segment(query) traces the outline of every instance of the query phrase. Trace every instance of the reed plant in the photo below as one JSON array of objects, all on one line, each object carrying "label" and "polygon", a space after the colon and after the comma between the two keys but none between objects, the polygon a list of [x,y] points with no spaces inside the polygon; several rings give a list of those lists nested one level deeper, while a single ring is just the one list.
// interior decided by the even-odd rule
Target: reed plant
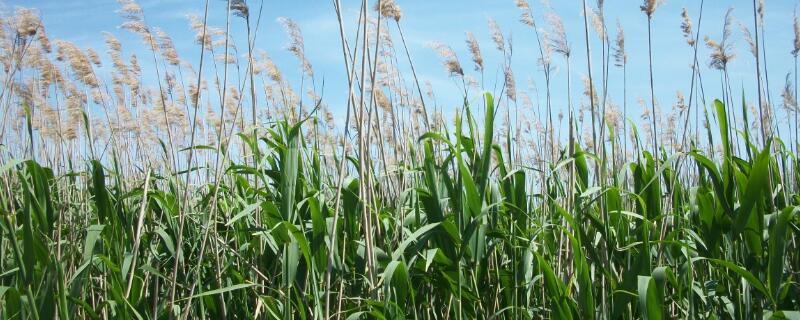
[{"label": "reed plant", "polygon": [[[787,122],[773,116],[767,72],[764,5],[754,0],[753,51],[759,92],[734,95],[728,65],[733,62],[732,10],[723,21],[703,21],[703,0],[695,23],[687,9],[673,14],[690,49],[686,62],[692,67],[688,103],[679,92],[673,108],[657,114],[651,24],[660,1],[645,1],[641,8],[648,22],[648,66],[630,65],[621,20],[614,32],[607,29],[603,0],[590,7],[583,0],[583,41],[571,41],[557,12],[548,5],[515,0],[524,27],[531,27],[535,58],[514,53],[514,41],[490,18],[488,33],[469,29],[465,44],[474,68],[461,64],[457,49],[444,42],[430,42],[461,95],[456,108],[445,110],[421,78],[401,24],[403,12],[395,0],[360,1],[351,22],[340,0],[331,0],[339,34],[345,101],[323,98],[324,82],[316,77],[299,24],[288,17],[279,20],[296,63],[282,70],[256,43],[269,5],[242,0],[203,2],[203,17],[190,17],[196,57],[177,50],[172,38],[147,20],[143,8],[132,0],[119,0],[122,30],[137,37],[147,56],[128,55],[117,33],[105,33],[105,54],[62,40],[50,40],[37,10],[21,8],[0,18],[0,111],[0,319],[190,319],[365,319],[626,318],[795,319],[800,317],[800,189],[796,60],[800,46],[798,21],[774,21],[794,28],[793,67],[780,91]],[[628,74],[648,71],[650,100],[640,122],[629,104]],[[511,60],[528,61],[546,82],[543,107],[534,91],[517,84]],[[720,72],[721,97],[706,104],[702,71],[705,65]],[[583,95],[572,92],[572,59],[585,52],[588,73]],[[701,38],[700,22],[722,25],[722,39]],[[499,62],[480,50],[484,35],[501,54]],[[621,80],[622,111],[612,102],[614,82]],[[550,86],[563,75],[567,92],[557,92]],[[225,16],[223,28],[209,24],[209,15]],[[598,41],[601,61],[595,61],[590,48]],[[493,83],[489,74],[494,66],[502,75]],[[611,71],[611,58],[622,74],[619,80]],[[749,96],[759,97],[758,108],[746,103]],[[762,132],[753,140],[751,121]],[[567,74],[552,72],[563,65]]]}]

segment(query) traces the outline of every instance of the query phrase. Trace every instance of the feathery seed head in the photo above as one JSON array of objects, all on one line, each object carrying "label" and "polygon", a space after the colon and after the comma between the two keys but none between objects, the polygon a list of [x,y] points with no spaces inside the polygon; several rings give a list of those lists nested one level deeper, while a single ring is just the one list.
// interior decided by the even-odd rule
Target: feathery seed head
[{"label": "feathery seed head", "polygon": [[393,19],[397,22],[402,18],[402,12],[399,6],[395,2],[394,0],[378,0],[375,5],[374,9],[380,13],[383,17]]},{"label": "feathery seed head", "polygon": [[375,100],[377,103],[378,107],[379,107],[386,112],[391,112],[392,108],[392,106],[391,102],[388,98],[384,93],[382,88],[375,88],[374,91],[375,96]]},{"label": "feathery seed head", "polygon": [[280,71],[273,61],[266,52],[260,52],[261,59],[263,62],[263,67],[270,79],[277,83],[282,83],[282,75]]},{"label": "feathery seed head", "polygon": [[[545,71],[549,72],[552,66],[551,64],[552,60],[551,59],[552,47],[549,45],[545,45],[541,47],[542,51],[538,61],[541,64]],[[548,32],[543,30],[540,34],[541,34],[542,43],[549,44],[547,43],[552,43],[549,36]]]},{"label": "feathery seed head", "polygon": [[565,57],[569,57],[571,53],[571,49],[568,42],[564,26],[562,21],[560,17],[552,12],[547,15],[547,19],[552,28],[553,37],[550,43],[553,50],[557,53],[564,55]]},{"label": "feathery seed head", "polygon": [[104,32],[105,41],[110,50],[112,55],[115,53],[120,53],[121,51],[121,44],[119,40],[112,34],[108,32]]},{"label": "feathery seed head", "polygon": [[504,72],[506,87],[506,94],[509,100],[516,102],[516,85],[513,73],[513,71],[509,65],[504,68]]},{"label": "feathery seed head", "polygon": [[467,37],[466,42],[468,46],[470,52],[472,56],[472,59],[475,65],[475,71],[483,71],[484,66],[483,65],[483,60],[478,41],[475,38],[473,32],[467,32]]},{"label": "feathery seed head", "polygon": [[783,104],[784,108],[788,111],[797,112],[798,110],[798,106],[796,98],[794,94],[794,89],[791,80],[791,73],[787,73],[785,83],[781,96],[783,100]]},{"label": "feathery seed head", "polygon": [[178,54],[173,42],[170,36],[165,32],[159,28],[155,28],[155,34],[158,39],[160,51],[162,55],[169,64],[176,66],[180,64],[180,59],[178,58]]},{"label": "feathery seed head", "polygon": [[653,14],[660,5],[663,4],[663,0],[644,0],[644,4],[640,6],[640,8],[648,17],[648,18],[652,17]]},{"label": "feathery seed head", "polygon": [[456,75],[463,76],[464,74],[463,70],[453,49],[449,46],[440,42],[434,42],[430,44],[430,47],[437,51],[437,53],[443,60],[443,64],[445,68],[451,76]]},{"label": "feathery seed head", "polygon": [[758,55],[757,45],[750,31],[747,26],[740,22],[739,24],[740,28],[742,31],[743,37],[748,44],[750,49],[751,54],[755,57]]},{"label": "feathery seed head", "polygon": [[99,64],[99,58],[94,51],[89,51],[88,55],[75,45],[69,41],[56,40],[56,45],[58,46],[59,58],[67,60],[74,73],[78,80],[90,87],[95,88],[100,85],[99,84],[92,68],[91,54],[92,54]]},{"label": "feathery seed head", "polygon": [[591,18],[591,23],[593,28],[601,41],[604,42],[608,39],[606,34],[604,18],[601,10],[593,10],[588,12]]},{"label": "feathery seed head", "polygon": [[683,93],[679,89],[676,93],[676,101],[675,108],[681,112],[686,109],[685,97]]},{"label": "feathery seed head", "polygon": [[[593,101],[597,104],[599,101],[599,97],[598,99],[597,93],[593,85],[587,76],[583,76],[582,79],[584,87],[584,89],[583,94],[588,98],[590,98],[589,101]],[[597,105],[590,105],[589,107],[591,112],[595,112],[596,108],[596,106]]]},{"label": "feathery seed head", "polygon": [[497,23],[493,18],[489,18],[488,23],[489,28],[492,38],[493,42],[495,43],[496,47],[499,51],[504,51],[505,45],[505,41],[502,33]]},{"label": "feathery seed head", "polygon": [[281,16],[278,20],[291,40],[287,48],[301,63],[302,69],[308,76],[313,76],[313,70],[310,63],[306,58],[304,51],[304,42],[300,27],[292,20]]},{"label": "feathery seed head", "polygon": [[618,67],[624,67],[627,62],[627,54],[625,48],[625,38],[624,31],[618,19],[617,24],[617,36],[615,41],[614,52],[615,65]]},{"label": "feathery seed head", "polygon": [[704,39],[707,47],[712,50],[710,56],[711,58],[708,66],[718,70],[724,70],[729,62],[736,56],[732,51],[733,49],[733,45],[730,40],[731,34],[731,27],[733,19],[732,13],[734,8],[729,8],[725,17],[725,23],[723,29],[723,34],[722,41],[718,42],[706,36]]},{"label": "feathery seed head", "polygon": [[522,11],[520,19],[520,22],[531,27],[535,27],[535,21],[532,15],[532,11],[530,6],[527,0],[516,0],[516,6]]},{"label": "feathery seed head", "polygon": [[793,26],[794,34],[793,49],[791,53],[796,57],[797,57],[800,52],[800,18],[797,17],[796,9],[793,15]]},{"label": "feathery seed head", "polygon": [[692,32],[693,26],[691,18],[689,17],[688,10],[684,7],[681,14],[682,18],[681,29],[684,37],[689,45],[692,47],[697,43]]},{"label": "feathery seed head", "polygon": [[51,53],[52,50],[51,46],[50,41],[46,34],[44,24],[40,24],[39,30],[36,34],[37,39],[41,47],[45,52],[46,53]]},{"label": "feathery seed head", "polygon": [[97,52],[91,48],[88,48],[86,53],[91,63],[98,67],[102,67],[102,62]]},{"label": "feathery seed head", "polygon": [[230,9],[234,14],[234,15],[247,19],[249,18],[249,8],[246,3],[245,0],[229,0]]},{"label": "feathery seed head", "polygon": [[23,8],[17,8],[15,14],[13,18],[13,25],[19,37],[24,38],[34,36],[42,25],[41,21],[39,17],[33,9]]},{"label": "feathery seed head", "polygon": [[614,128],[619,128],[622,120],[622,116],[619,110],[616,105],[609,103],[607,106],[605,116],[605,120],[607,124]]},{"label": "feathery seed head", "polygon": [[196,43],[201,45],[207,50],[211,50],[213,46],[212,34],[211,29],[207,27],[206,23],[197,16],[195,15],[188,15],[187,18],[189,20],[190,28],[195,31],[195,39]]},{"label": "feathery seed head", "polygon": [[131,17],[139,17],[143,14],[143,10],[139,4],[132,0],[116,0],[121,6],[119,12],[123,15]]}]

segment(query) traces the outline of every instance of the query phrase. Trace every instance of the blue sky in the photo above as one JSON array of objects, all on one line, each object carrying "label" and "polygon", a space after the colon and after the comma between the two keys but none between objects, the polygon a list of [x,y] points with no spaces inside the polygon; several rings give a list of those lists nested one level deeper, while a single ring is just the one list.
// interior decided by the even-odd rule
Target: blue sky
[{"label": "blue sky", "polygon": [[[473,32],[480,42],[487,68],[486,83],[502,80],[502,59],[492,43],[487,26],[487,18],[495,18],[505,34],[512,33],[514,41],[513,67],[519,92],[527,90],[532,99],[536,97],[528,85],[533,81],[543,93],[544,79],[537,64],[538,50],[532,30],[519,22],[519,11],[512,0],[495,1],[483,0],[441,1],[397,0],[403,11],[402,24],[421,80],[430,80],[435,90],[438,104],[447,110],[460,105],[458,84],[448,77],[435,53],[428,45],[431,41],[442,41],[455,49],[465,70],[472,72],[472,63],[464,41],[467,30]],[[314,68],[318,83],[325,79],[325,100],[335,112],[343,115],[346,98],[346,77],[343,67],[336,19],[331,1],[323,0],[289,1],[264,0],[263,16],[256,48],[268,51],[288,79],[296,81],[300,72],[297,61],[285,50],[288,39],[276,19],[285,16],[296,21],[303,31],[307,56]],[[116,27],[123,21],[115,12],[119,7],[115,0],[62,1],[58,0],[5,0],[0,7],[7,13],[17,6],[39,8],[50,38],[68,39],[83,47],[91,47],[100,52],[106,52],[101,31],[109,31],[121,38],[125,52],[145,57],[146,52],[136,50],[141,40]],[[653,48],[656,95],[662,109],[674,104],[676,91],[683,91],[688,97],[692,51],[685,43],[680,30],[682,8],[686,7],[696,23],[700,0],[669,0],[655,12],[653,23]],[[611,38],[615,36],[617,19],[625,30],[629,60],[628,77],[628,109],[638,109],[637,98],[649,99],[646,17],[639,9],[640,0],[607,0],[605,12]],[[752,2],[741,0],[706,0],[701,33],[715,39],[721,38],[725,11],[734,6],[734,35],[736,58],[730,66],[731,85],[735,94],[744,88],[749,102],[755,102],[755,62],[740,31],[739,21],[752,29]],[[774,103],[778,104],[786,73],[793,70],[794,64],[791,54],[793,37],[792,22],[796,2],[792,0],[766,0],[767,56],[771,94]],[[196,63],[198,52],[186,16],[193,13],[202,16],[203,0],[141,0],[148,24],[160,27],[172,36],[183,59]],[[551,1],[552,9],[563,19],[573,52],[572,71],[573,98],[582,99],[582,76],[586,73],[581,0]],[[699,53],[707,101],[720,96],[719,73],[707,67],[709,50],[702,45]],[[554,108],[565,109],[566,69],[557,57],[553,78]],[[609,91],[614,101],[621,106],[622,92],[621,70],[611,67]],[[224,26],[225,1],[211,0],[210,25]],[[360,1],[343,0],[348,30],[352,36]],[[591,30],[594,72],[599,73],[599,41]],[[547,27],[541,12],[547,9],[537,0],[531,2],[540,27]],[[261,1],[248,0],[254,16]],[[233,19],[234,29],[243,32],[241,19]],[[393,37],[399,45],[397,30],[392,27]],[[245,47],[242,39],[238,46]]]}]

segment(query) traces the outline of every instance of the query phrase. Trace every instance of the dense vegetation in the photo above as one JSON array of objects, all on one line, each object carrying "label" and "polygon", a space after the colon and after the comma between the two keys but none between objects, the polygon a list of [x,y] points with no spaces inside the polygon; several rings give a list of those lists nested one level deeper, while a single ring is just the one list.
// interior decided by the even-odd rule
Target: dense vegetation
[{"label": "dense vegetation", "polygon": [[[695,57],[688,102],[682,97],[670,113],[658,111],[652,91],[642,122],[629,120],[627,110],[617,110],[608,97],[609,67],[627,68],[622,28],[614,41],[607,36],[602,1],[584,9],[586,51],[598,39],[589,39],[589,28],[596,28],[602,48],[601,74],[592,79],[591,59],[583,100],[551,107],[549,86],[554,54],[569,62],[573,53],[557,15],[547,15],[548,29],[539,27],[528,2],[516,1],[539,46],[539,62],[548,85],[545,104],[527,108],[510,69],[512,46],[492,20],[489,30],[504,58],[498,94],[477,90],[449,45],[434,44],[451,76],[463,85],[463,103],[449,122],[422,91],[407,49],[396,52],[388,29],[402,33],[400,8],[391,0],[378,0],[374,11],[364,0],[354,37],[347,37],[338,1],[333,1],[342,36],[342,51],[349,89],[344,123],[337,123],[321,96],[296,23],[282,19],[302,69],[299,96],[268,56],[251,47],[257,34],[256,11],[242,0],[227,0],[225,30],[207,26],[207,16],[191,18],[200,53],[195,66],[179,57],[168,35],[146,23],[142,9],[132,0],[120,1],[126,29],[141,37],[155,62],[144,72],[135,55],[126,60],[120,42],[111,34],[105,35],[112,64],[110,74],[98,75],[102,61],[97,53],[60,40],[53,51],[37,14],[26,8],[0,20],[3,120],[0,141],[0,319],[106,318],[433,319],[549,318],[560,319],[629,318],[800,319],[800,227],[800,163],[797,158],[797,106],[790,81],[783,90],[784,114],[761,97],[764,65],[757,62],[758,107],[732,93],[728,78],[730,20],[725,22],[725,40],[705,39],[713,69],[723,75],[723,98],[707,103],[699,91],[701,67]],[[754,3],[754,58],[761,63],[763,4]],[[248,33],[243,58],[231,54],[230,28],[239,26]],[[701,33],[684,9],[684,36],[696,54]],[[467,43],[477,72],[484,72],[478,41],[469,33]],[[641,9],[650,22],[659,1],[645,1]],[[568,113],[564,124],[554,124],[555,109]],[[400,63],[407,63],[411,74],[398,72]]]}]

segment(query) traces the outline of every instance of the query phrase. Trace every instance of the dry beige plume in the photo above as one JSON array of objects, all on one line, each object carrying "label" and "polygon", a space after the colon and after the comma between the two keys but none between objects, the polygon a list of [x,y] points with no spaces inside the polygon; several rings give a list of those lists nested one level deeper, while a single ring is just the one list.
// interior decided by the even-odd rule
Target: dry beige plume
[{"label": "dry beige plume", "polygon": [[607,34],[606,36],[604,17],[601,9],[596,9],[598,10],[593,10],[588,12],[591,18],[592,26],[601,41],[604,42],[607,40]]},{"label": "dry beige plume", "polygon": [[625,48],[625,38],[624,31],[618,19],[617,24],[617,36],[615,42],[614,51],[615,65],[618,67],[624,67],[627,62],[627,54]]},{"label": "dry beige plume", "polygon": [[112,34],[107,32],[104,32],[105,41],[109,49],[108,52],[111,58],[115,71],[115,73],[111,76],[115,83],[123,81],[127,78],[129,73],[128,68],[122,58],[122,49],[120,41]]},{"label": "dry beige plume", "polygon": [[799,52],[800,54],[800,19],[797,17],[796,10],[793,16],[794,26],[793,24],[794,33],[794,37],[792,54],[793,54],[796,58]]},{"label": "dry beige plume", "polygon": [[685,97],[682,91],[678,90],[676,93],[676,101],[675,108],[682,112],[687,106],[686,107]]},{"label": "dry beige plume", "polygon": [[497,23],[493,18],[489,18],[488,23],[489,28],[492,38],[493,42],[495,43],[496,47],[499,51],[504,51],[505,41],[502,33]]},{"label": "dry beige plume", "polygon": [[609,102],[606,108],[605,113],[605,120],[607,124],[614,128],[619,128],[621,123],[622,117],[621,113],[618,108],[615,104]]},{"label": "dry beige plume", "polygon": [[383,88],[375,88],[374,92],[375,94],[375,99],[379,107],[386,112],[391,112],[392,110],[392,106],[391,102],[388,98],[384,93],[382,89]]},{"label": "dry beige plume", "polygon": [[[63,59],[65,56],[78,80],[90,87],[95,88],[99,86],[99,83],[94,73],[91,62],[90,57],[74,44],[70,42],[57,40],[56,43]],[[95,57],[99,62],[99,57],[97,57],[95,52]]]},{"label": "dry beige plume", "polygon": [[36,35],[38,41],[42,49],[47,53],[51,53],[52,49],[51,46],[50,41],[46,34],[44,24],[42,24],[39,29],[39,30]]},{"label": "dry beige plume", "polygon": [[7,42],[6,25],[7,27],[8,22],[4,17],[0,15],[0,45],[5,45]]},{"label": "dry beige plume", "polygon": [[458,75],[463,76],[464,74],[463,70],[459,62],[455,53],[451,47],[445,44],[438,42],[434,42],[430,44],[430,47],[437,51],[437,54],[443,59],[443,63],[447,71],[452,75]]},{"label": "dry beige plume", "polygon": [[[543,66],[543,68],[549,72],[551,68],[551,63],[552,61],[551,56],[552,50],[551,46],[547,45],[543,45],[542,48],[541,55],[539,59],[539,63]],[[551,43],[550,37],[549,33],[545,31],[540,31],[542,43],[546,44]]]},{"label": "dry beige plume", "polygon": [[549,13],[547,16],[547,20],[552,28],[553,37],[550,42],[551,47],[555,52],[563,55],[569,57],[571,53],[571,49],[568,42],[565,30],[563,23],[561,19],[557,14],[553,13]]},{"label": "dry beige plume", "polygon": [[121,53],[121,42],[112,34],[108,32],[103,32],[105,39],[105,41],[107,45],[112,52],[116,52]]},{"label": "dry beige plume", "polygon": [[[588,98],[590,98],[589,101],[594,101],[596,104],[599,100],[595,88],[587,76],[583,76],[582,79],[584,87],[584,89],[583,94]],[[595,105],[590,105],[590,110],[591,112],[595,112]]]},{"label": "dry beige plume", "polygon": [[743,37],[748,44],[750,49],[751,54],[755,57],[758,55],[757,45],[750,31],[747,26],[740,22],[739,25],[742,31]]},{"label": "dry beige plume", "polygon": [[277,83],[282,83],[282,75],[280,71],[273,61],[266,52],[260,52],[261,59],[263,62],[263,67],[270,79]]},{"label": "dry beige plume", "polygon": [[734,8],[729,8],[726,14],[722,40],[721,42],[717,42],[707,36],[704,39],[707,47],[712,50],[710,57],[709,67],[719,70],[724,70],[729,62],[736,56],[732,51],[733,45],[730,40],[731,34],[731,27],[733,19],[732,13]]},{"label": "dry beige plume", "polygon": [[789,111],[798,112],[798,107],[791,80],[791,73],[787,73],[785,83],[781,96],[783,99],[783,106]]},{"label": "dry beige plume", "polygon": [[139,64],[138,63],[138,59],[137,57],[134,53],[130,58],[130,72],[137,76],[141,75],[141,68]]},{"label": "dry beige plume", "polygon": [[234,15],[248,19],[249,17],[249,8],[244,0],[232,0],[229,2],[230,8],[230,9],[234,14]]},{"label": "dry beige plume", "polygon": [[121,5],[121,9],[117,12],[126,20],[120,26],[120,28],[127,30],[142,37],[143,41],[149,45],[151,50],[155,50],[156,46],[155,42],[150,32],[150,30],[145,23],[142,9],[134,0],[116,0]]},{"label": "dry beige plume", "polygon": [[102,67],[102,62],[97,52],[91,48],[86,49],[86,53],[91,63],[98,67]]},{"label": "dry beige plume", "polygon": [[283,27],[290,39],[290,43],[287,49],[300,61],[304,72],[309,76],[313,76],[313,70],[310,63],[306,58],[304,51],[304,40],[300,28],[292,19],[281,17],[277,19]]},{"label": "dry beige plume", "polygon": [[212,33],[210,29],[198,16],[194,15],[188,15],[187,18],[189,20],[190,28],[195,31],[195,40],[197,44],[201,44],[207,50],[211,50],[213,46]]},{"label": "dry beige plume", "polygon": [[509,100],[516,102],[516,84],[514,76],[513,71],[509,65],[504,68],[504,72],[506,87],[506,94]]},{"label": "dry beige plume", "polygon": [[533,27],[535,27],[535,20],[533,19],[532,12],[531,8],[527,0],[516,0],[516,6],[522,11],[521,15],[520,20],[523,24]]},{"label": "dry beige plume", "polygon": [[330,108],[324,108],[323,111],[323,120],[329,130],[333,130],[335,127],[335,121],[333,113],[328,109]]},{"label": "dry beige plume", "polygon": [[375,10],[379,12],[383,17],[388,18],[394,19],[398,23],[402,16],[402,12],[399,6],[395,2],[394,0],[377,0],[375,6]]},{"label": "dry beige plume", "polygon": [[15,16],[13,19],[13,25],[18,35],[23,38],[31,36],[34,36],[42,25],[41,20],[33,9],[23,8],[17,8],[16,11]]},{"label": "dry beige plume", "polygon": [[158,39],[162,55],[167,62],[172,65],[176,66],[180,64],[180,59],[178,58],[178,54],[173,42],[170,36],[165,32],[159,28],[155,28],[155,34]]},{"label": "dry beige plume", "polygon": [[140,88],[141,90],[139,78],[141,75],[141,68],[138,63],[136,55],[132,55],[129,62],[130,66],[127,78],[124,80],[129,87],[131,94],[134,98],[141,93]]},{"label": "dry beige plume", "polygon": [[122,7],[119,11],[121,14],[129,16],[141,16],[143,12],[141,6],[133,0],[117,0],[118,4]]},{"label": "dry beige plume", "polygon": [[653,14],[660,5],[663,4],[663,0],[644,0],[644,4],[640,6],[640,8],[648,17],[652,17]]},{"label": "dry beige plume", "polygon": [[475,71],[483,71],[484,66],[483,65],[483,60],[478,41],[477,41],[472,32],[467,32],[466,36],[467,36],[466,42],[468,46],[470,52],[472,56],[472,59],[475,65]]},{"label": "dry beige plume", "polygon": [[681,14],[682,20],[681,29],[684,37],[689,45],[693,47],[697,43],[693,35],[693,30],[692,32],[693,26],[692,21],[688,13],[688,9],[684,7]]}]

